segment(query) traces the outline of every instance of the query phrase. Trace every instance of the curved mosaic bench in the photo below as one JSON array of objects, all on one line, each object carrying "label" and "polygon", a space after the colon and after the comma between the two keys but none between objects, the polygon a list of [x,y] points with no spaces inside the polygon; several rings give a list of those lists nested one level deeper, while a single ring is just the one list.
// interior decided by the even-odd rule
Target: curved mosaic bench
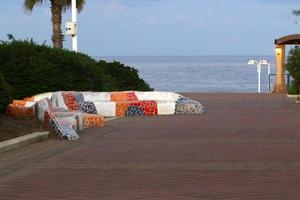
[{"label": "curved mosaic bench", "polygon": [[172,92],[147,92],[130,91],[126,92],[58,92],[41,94],[21,100],[15,100],[7,107],[7,114],[16,117],[36,117],[39,121],[43,123],[45,127],[50,129],[57,133],[61,138],[69,140],[75,140],[79,138],[78,131],[92,127],[102,127],[104,124],[104,117],[142,116],[168,115],[189,114],[199,114],[204,112],[203,106],[197,101],[192,100],[188,98]]}]

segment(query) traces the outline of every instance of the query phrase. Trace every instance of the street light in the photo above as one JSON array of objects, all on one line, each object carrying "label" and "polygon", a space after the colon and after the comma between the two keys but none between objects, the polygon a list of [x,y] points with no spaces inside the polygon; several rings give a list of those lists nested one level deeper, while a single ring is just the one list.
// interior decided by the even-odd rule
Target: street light
[{"label": "street light", "polygon": [[[77,29],[77,11],[76,0],[72,0],[72,22],[76,23],[75,24],[75,28]],[[72,47],[73,51],[77,52],[78,48],[77,41],[77,32],[76,30],[76,34],[72,35]]]},{"label": "street light", "polygon": [[248,63],[248,65],[252,65],[257,64],[259,63],[255,60],[249,60]]},{"label": "street light", "polygon": [[77,44],[77,13],[76,4],[76,0],[72,0],[71,4],[72,16],[72,22],[66,22],[66,34],[72,36],[72,50],[76,52],[77,52],[78,49]]},{"label": "street light", "polygon": [[260,60],[260,62],[259,62],[261,66],[263,65],[267,65],[268,69],[268,75],[270,75],[270,63],[266,60]]},{"label": "street light", "polygon": [[256,60],[249,60],[248,63],[248,65],[255,65],[255,63],[257,67],[258,79],[258,93],[261,93],[261,67],[260,62],[259,62]]},{"label": "street light", "polygon": [[[270,63],[266,60],[259,60],[261,61],[253,60],[249,60],[248,63],[248,65],[255,65],[255,63],[257,67],[258,79],[258,93],[261,93],[261,68],[263,65],[267,65],[268,69],[268,75],[270,78]],[[269,85],[269,91],[270,89],[270,83]]]},{"label": "street light", "polygon": [[269,89],[268,87],[269,91],[271,90],[270,85],[270,66],[271,66],[269,62],[266,60],[260,60],[259,64],[262,66],[265,65],[267,66],[268,74],[269,85],[268,83],[269,87],[268,85]]},{"label": "street light", "polygon": [[[260,84],[261,72],[261,68],[264,64],[265,65],[268,67],[268,73],[269,81],[270,81],[271,65],[267,60],[259,60],[261,61],[253,60],[249,60],[248,63],[248,65],[255,65],[256,63],[257,71],[257,92],[260,93]],[[269,85],[269,92],[270,90],[270,83]]]}]

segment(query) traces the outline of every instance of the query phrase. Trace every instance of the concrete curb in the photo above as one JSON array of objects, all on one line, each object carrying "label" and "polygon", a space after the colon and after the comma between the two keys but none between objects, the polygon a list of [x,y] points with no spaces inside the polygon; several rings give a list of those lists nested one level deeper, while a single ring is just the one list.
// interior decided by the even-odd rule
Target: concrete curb
[{"label": "concrete curb", "polygon": [[[34,143],[43,141],[49,139],[50,133],[51,132],[37,132],[30,134],[12,139],[1,142],[0,143],[0,153],[15,149],[17,149],[28,145]],[[121,118],[119,117],[112,117],[108,118],[105,118],[105,122],[111,121]]]},{"label": "concrete curb", "polygon": [[296,98],[300,97],[300,95],[295,95],[287,94],[288,99],[289,98],[291,98],[298,99]]},{"label": "concrete curb", "polygon": [[30,144],[46,140],[49,138],[49,132],[36,132],[34,133],[19,137],[9,140],[1,142],[0,143],[0,153],[15,149],[23,147]]},{"label": "concrete curb", "polygon": [[105,119],[104,117],[104,122],[108,122],[111,121],[122,118],[120,117],[106,117]]}]

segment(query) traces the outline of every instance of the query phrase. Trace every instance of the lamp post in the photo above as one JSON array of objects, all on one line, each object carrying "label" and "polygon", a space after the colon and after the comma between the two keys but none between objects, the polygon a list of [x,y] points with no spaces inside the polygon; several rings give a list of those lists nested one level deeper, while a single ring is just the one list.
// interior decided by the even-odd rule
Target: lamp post
[{"label": "lamp post", "polygon": [[76,0],[72,0],[71,5],[72,18],[72,22],[66,22],[66,33],[67,35],[71,35],[72,39],[72,50],[76,52],[78,51],[77,42],[77,17]]},{"label": "lamp post", "polygon": [[259,63],[261,66],[264,65],[266,65],[268,70],[268,75],[270,75],[270,63],[266,60],[260,60]]},{"label": "lamp post", "polygon": [[257,67],[258,79],[258,93],[261,93],[261,68],[263,65],[267,65],[268,69],[268,77],[270,74],[270,63],[266,60],[259,60],[261,61],[253,60],[249,60],[248,63],[248,65],[255,65],[255,63]]},{"label": "lamp post", "polygon": [[260,82],[261,76],[261,67],[260,63],[256,60],[249,60],[248,63],[248,65],[255,65],[255,63],[257,67],[258,79],[258,93],[262,92],[261,91],[261,80]]},{"label": "lamp post", "polygon": [[[77,25],[77,19],[76,0],[72,0],[72,22],[74,23],[75,27],[76,29],[77,27],[76,28]],[[72,35],[72,50],[76,52],[78,51],[77,38],[77,30],[76,33]]]},{"label": "lamp post", "polygon": [[[260,60],[259,64],[262,66],[265,65],[267,66],[268,74],[269,83],[270,81],[270,65],[271,67],[270,63],[266,60]],[[270,85],[270,82],[268,88],[269,86],[268,90],[269,88],[269,92],[271,90]]]}]

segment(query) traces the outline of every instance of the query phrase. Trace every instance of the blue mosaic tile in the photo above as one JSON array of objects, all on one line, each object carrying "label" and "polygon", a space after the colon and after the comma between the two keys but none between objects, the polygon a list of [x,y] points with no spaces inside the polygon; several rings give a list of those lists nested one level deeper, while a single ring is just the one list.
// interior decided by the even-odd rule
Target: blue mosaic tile
[{"label": "blue mosaic tile", "polygon": [[204,112],[204,108],[200,102],[192,100],[186,97],[180,96],[178,100],[176,102],[175,109],[175,113],[176,115],[181,114],[199,114]]},{"label": "blue mosaic tile", "polygon": [[125,113],[125,116],[140,116],[144,115],[144,113],[141,107],[139,106],[129,106]]},{"label": "blue mosaic tile", "polygon": [[78,110],[84,113],[93,114],[98,114],[97,111],[96,107],[93,102],[89,102],[85,101],[86,102],[80,102],[76,103],[78,104]]},{"label": "blue mosaic tile", "polygon": [[76,101],[79,102],[84,102],[84,97],[82,93],[78,92],[75,93]]}]

